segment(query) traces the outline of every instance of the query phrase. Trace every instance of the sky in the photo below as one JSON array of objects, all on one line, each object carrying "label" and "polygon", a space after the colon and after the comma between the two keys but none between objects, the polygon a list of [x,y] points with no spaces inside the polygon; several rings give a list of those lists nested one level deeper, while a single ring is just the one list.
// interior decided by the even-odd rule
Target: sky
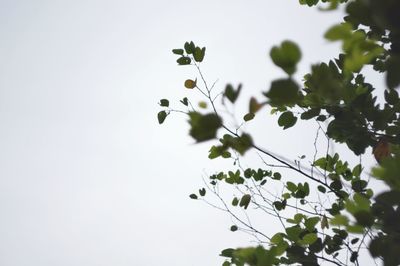
[{"label": "sky", "polygon": [[[245,234],[228,232],[232,221],[227,215],[201,203],[189,199],[188,195],[201,186],[203,174],[225,166],[224,162],[207,160],[209,144],[195,145],[189,135],[185,116],[168,117],[164,126],[157,123],[158,99],[168,98],[175,107],[181,97],[197,97],[183,88],[183,81],[196,75],[193,69],[177,65],[170,49],[182,47],[184,42],[192,40],[198,45],[208,47],[202,68],[209,82],[219,79],[215,89],[221,90],[228,82],[244,84],[243,97],[258,95],[267,89],[269,82],[284,75],[268,58],[269,48],[288,38],[298,42],[304,53],[296,79],[309,70],[309,64],[326,60],[336,55],[339,48],[337,44],[330,44],[321,37],[328,27],[340,21],[340,12],[326,13],[300,6],[296,0],[202,0],[139,1],[71,0],[0,0],[0,266],[96,265],[179,266],[221,265],[219,251],[227,247],[251,245],[251,238]],[[259,122],[258,126],[250,127],[261,144],[286,156],[298,155],[310,148],[310,135],[305,127],[301,136],[296,130],[283,134],[276,127],[276,117]]]}]

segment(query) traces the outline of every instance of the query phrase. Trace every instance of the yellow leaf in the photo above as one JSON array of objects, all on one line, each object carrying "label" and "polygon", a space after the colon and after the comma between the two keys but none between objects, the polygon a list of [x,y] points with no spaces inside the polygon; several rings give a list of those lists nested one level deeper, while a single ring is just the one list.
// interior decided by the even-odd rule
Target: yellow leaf
[{"label": "yellow leaf", "polygon": [[190,79],[187,79],[184,84],[185,87],[189,89],[192,89],[196,87],[197,79],[194,81]]}]

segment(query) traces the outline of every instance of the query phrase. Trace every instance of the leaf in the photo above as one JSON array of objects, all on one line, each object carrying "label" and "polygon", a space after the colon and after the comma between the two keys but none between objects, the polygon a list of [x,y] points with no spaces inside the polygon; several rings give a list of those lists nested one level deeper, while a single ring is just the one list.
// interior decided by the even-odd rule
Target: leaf
[{"label": "leaf", "polygon": [[206,109],[207,107],[207,103],[203,101],[200,101],[198,104],[199,107],[203,109]]},{"label": "leaf", "polygon": [[390,157],[391,150],[390,152],[390,147],[389,143],[387,139],[383,137],[383,138],[380,139],[373,149],[373,154],[377,162],[381,162],[383,159],[388,157],[389,155]]},{"label": "leaf", "polygon": [[352,25],[349,23],[341,23],[343,24],[336,25],[332,27],[325,33],[324,37],[329,40],[331,41],[344,40],[351,38],[352,34]]},{"label": "leaf", "polygon": [[283,113],[282,113],[279,118],[278,121],[279,126],[283,127],[283,129],[286,129],[291,127],[295,125],[297,120],[297,116],[296,118],[291,111],[287,111]]},{"label": "leaf", "polygon": [[216,137],[217,130],[221,127],[222,123],[221,119],[217,114],[211,113],[203,115],[197,112],[189,112],[189,123],[191,127],[189,134],[198,142],[206,141],[212,139]]},{"label": "leaf", "polygon": [[286,184],[288,190],[292,192],[295,192],[297,190],[297,186],[292,182],[288,181]]},{"label": "leaf", "polygon": [[231,263],[228,261],[224,261],[222,265],[223,266],[231,266]]},{"label": "leaf", "polygon": [[318,238],[318,236],[314,233],[309,233],[307,234],[303,237],[301,242],[304,244],[309,245],[314,243]]},{"label": "leaf", "polygon": [[298,102],[300,98],[299,95],[299,88],[297,84],[291,79],[280,79],[273,81],[271,84],[270,90],[267,92],[263,94],[270,99],[270,104],[275,106],[288,105],[292,105]]},{"label": "leaf", "polygon": [[177,63],[180,65],[189,65],[191,63],[191,59],[188,57],[183,56],[177,59]]},{"label": "leaf", "polygon": [[321,110],[318,108],[313,108],[307,111],[302,113],[301,115],[301,119],[306,120],[312,119],[313,118],[319,115]]},{"label": "leaf", "polygon": [[300,226],[298,225],[294,225],[296,226],[290,227],[285,228],[286,233],[289,240],[293,241],[297,241],[302,230]]},{"label": "leaf", "polygon": [[329,229],[329,225],[327,217],[325,215],[322,217],[321,224],[321,229],[324,230],[325,228]]},{"label": "leaf", "polygon": [[172,52],[177,55],[183,55],[184,51],[183,49],[173,49]]},{"label": "leaf", "polygon": [[194,200],[198,199],[198,196],[195,194],[191,194],[188,196],[192,199],[196,199]]},{"label": "leaf", "polygon": [[246,114],[243,118],[245,122],[246,120],[246,122],[251,120],[254,119],[255,115],[254,113],[250,113]]},{"label": "leaf", "polygon": [[322,193],[326,193],[326,188],[324,186],[320,185],[318,185],[317,189]]},{"label": "leaf", "polygon": [[386,102],[391,105],[395,105],[396,104],[400,101],[398,92],[394,89],[384,90],[384,97]]},{"label": "leaf", "polygon": [[330,221],[330,224],[336,226],[347,226],[349,224],[349,220],[348,217],[340,214],[335,215]]},{"label": "leaf", "polygon": [[275,180],[280,180],[281,178],[281,174],[279,172],[275,172],[272,176],[271,178]]},{"label": "leaf", "polygon": [[225,88],[224,95],[231,103],[235,103],[239,95],[242,88],[242,86],[243,85],[239,84],[237,89],[235,90],[231,84],[227,84]]},{"label": "leaf", "polygon": [[312,218],[307,218],[304,224],[305,224],[305,226],[309,232],[312,232],[315,228],[315,227],[318,223],[320,221],[320,217],[310,217]]},{"label": "leaf", "polygon": [[232,201],[232,205],[235,206],[237,206],[239,203],[239,201],[235,196]]},{"label": "leaf", "polygon": [[246,194],[244,195],[243,195],[240,201],[239,205],[240,207],[244,207],[244,209],[248,209],[247,208],[249,205],[251,199],[251,195],[247,194]]},{"label": "leaf", "polygon": [[205,54],[205,52],[206,48],[204,47],[201,49],[200,47],[196,47],[194,51],[193,56],[196,62],[202,62],[204,58]]},{"label": "leaf", "polygon": [[185,97],[181,100],[179,101],[186,106],[188,106],[188,99],[189,98]]},{"label": "leaf", "polygon": [[184,82],[184,86],[188,89],[192,89],[196,87],[197,83],[197,79],[195,80],[188,79]]},{"label": "leaf", "polygon": [[204,188],[200,189],[199,192],[200,196],[205,196],[206,194],[206,189]]},{"label": "leaf", "polygon": [[232,257],[235,250],[231,248],[226,249],[222,250],[220,256],[227,257]]},{"label": "leaf", "polygon": [[165,107],[169,107],[169,101],[166,99],[161,99],[160,102],[160,106]]},{"label": "leaf", "polygon": [[167,113],[164,111],[160,111],[158,114],[158,120],[159,124],[162,124],[165,120],[167,116]]},{"label": "leaf", "polygon": [[281,43],[281,46],[275,46],[271,49],[270,54],[270,56],[275,65],[276,65],[284,70],[288,75],[293,75],[296,71],[296,66],[299,61],[300,61],[301,57],[301,52],[297,44],[291,41],[285,41]]},{"label": "leaf", "polygon": [[258,112],[262,107],[263,105],[259,103],[258,102],[255,97],[251,97],[249,104],[249,113],[254,113],[254,114]]},{"label": "leaf", "polygon": [[277,245],[281,243],[282,241],[283,243],[283,235],[285,234],[281,233],[276,233],[273,237],[272,235],[270,242],[273,244]]},{"label": "leaf", "polygon": [[398,55],[396,56],[391,56],[388,61],[387,64],[387,68],[386,83],[389,88],[393,89],[399,86],[400,84],[400,74],[399,76],[400,70],[400,56]]},{"label": "leaf", "polygon": [[187,54],[191,54],[194,53],[195,49],[195,46],[193,42],[191,40],[190,44],[189,42],[187,42],[184,44],[184,48]]}]

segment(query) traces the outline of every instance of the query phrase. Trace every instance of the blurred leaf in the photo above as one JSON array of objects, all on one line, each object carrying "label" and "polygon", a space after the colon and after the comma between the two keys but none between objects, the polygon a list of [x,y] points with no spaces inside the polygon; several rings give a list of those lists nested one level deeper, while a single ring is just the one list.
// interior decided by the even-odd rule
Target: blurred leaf
[{"label": "blurred leaf", "polygon": [[258,112],[262,107],[263,105],[259,103],[258,102],[256,99],[257,98],[251,97],[249,104],[249,113],[254,113],[254,114]]},{"label": "blurred leaf", "polygon": [[270,90],[268,92],[264,93],[265,96],[269,98],[271,104],[275,106],[288,105],[292,105],[298,102],[299,100],[299,88],[297,84],[291,79],[279,79],[279,80],[272,81]]},{"label": "blurred leaf", "polygon": [[198,142],[206,141],[212,139],[216,137],[217,130],[221,127],[222,123],[221,118],[217,115],[213,113],[203,115],[197,112],[189,112],[189,119],[190,117],[189,123],[191,127],[190,131],[190,135]]},{"label": "blurred leaf", "polygon": [[298,45],[291,41],[285,41],[281,43],[281,46],[275,46],[271,49],[270,54],[270,56],[275,65],[276,65],[284,70],[287,74],[291,75],[295,73],[296,71],[296,66],[299,61],[300,61],[301,57],[301,52],[298,46]]},{"label": "blurred leaf", "polygon": [[243,85],[239,84],[237,89],[235,90],[231,84],[227,84],[225,88],[224,96],[232,103],[235,103],[239,95],[242,88],[242,86]]},{"label": "blurred leaf", "polygon": [[203,101],[200,101],[198,104],[199,107],[203,109],[206,109],[207,107],[207,103]]},{"label": "blurred leaf", "polygon": [[309,245],[314,243],[318,238],[316,234],[314,233],[309,233],[305,235],[302,239],[301,243],[304,244]]}]

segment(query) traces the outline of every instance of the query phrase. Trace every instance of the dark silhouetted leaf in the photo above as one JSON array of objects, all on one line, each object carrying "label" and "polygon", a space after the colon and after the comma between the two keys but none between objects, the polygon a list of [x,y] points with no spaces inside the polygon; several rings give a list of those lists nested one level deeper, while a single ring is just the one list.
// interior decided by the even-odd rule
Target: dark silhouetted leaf
[{"label": "dark silhouetted leaf", "polygon": [[162,124],[165,120],[167,116],[167,113],[164,111],[160,111],[158,114],[158,120],[159,124]]}]

